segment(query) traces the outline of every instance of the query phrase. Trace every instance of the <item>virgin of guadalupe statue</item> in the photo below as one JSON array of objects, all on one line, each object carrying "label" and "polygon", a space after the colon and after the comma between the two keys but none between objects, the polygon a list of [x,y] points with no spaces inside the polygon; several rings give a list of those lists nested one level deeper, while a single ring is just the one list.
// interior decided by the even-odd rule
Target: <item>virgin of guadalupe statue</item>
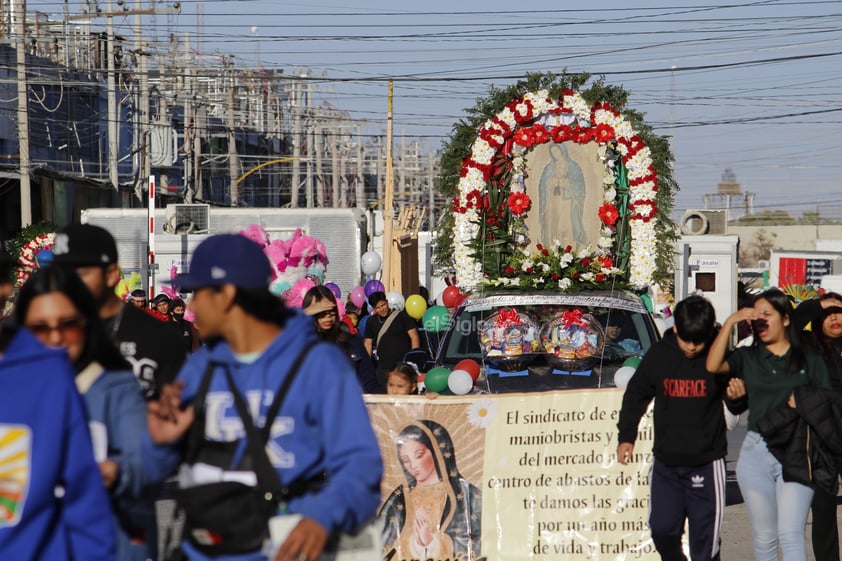
[{"label": "virgin of guadalupe statue", "polygon": [[481,520],[481,491],[461,476],[457,468],[453,444],[449,433],[438,423],[428,420],[419,420],[402,430],[396,439],[397,452],[407,483],[399,485],[385,501],[378,515],[382,528],[383,543],[386,557],[394,552],[393,559],[460,559],[465,561],[478,558],[480,554]]},{"label": "virgin of guadalupe statue", "polygon": [[538,185],[539,197],[539,209],[540,239],[548,243],[552,240],[573,241],[580,247],[588,246],[588,236],[583,223],[586,192],[585,178],[580,166],[570,158],[566,143],[551,144],[549,150],[551,157],[541,173]]}]

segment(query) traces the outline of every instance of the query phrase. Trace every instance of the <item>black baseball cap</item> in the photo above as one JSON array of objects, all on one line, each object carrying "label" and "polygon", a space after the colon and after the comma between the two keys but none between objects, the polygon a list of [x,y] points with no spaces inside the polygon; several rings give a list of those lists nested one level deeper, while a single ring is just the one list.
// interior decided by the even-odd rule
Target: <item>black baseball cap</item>
[{"label": "black baseball cap", "polygon": [[112,235],[108,231],[101,227],[89,224],[72,224],[62,229],[57,233],[52,250],[54,256],[53,263],[57,265],[82,266],[108,265],[118,262],[118,255],[116,243]]}]

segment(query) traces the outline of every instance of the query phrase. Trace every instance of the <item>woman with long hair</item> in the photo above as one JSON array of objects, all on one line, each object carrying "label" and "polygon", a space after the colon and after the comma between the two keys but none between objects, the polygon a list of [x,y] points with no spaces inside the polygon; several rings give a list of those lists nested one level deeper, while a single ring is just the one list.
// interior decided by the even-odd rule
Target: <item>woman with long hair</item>
[{"label": "woman with long hair", "polygon": [[139,384],[131,369],[109,338],[92,295],[72,269],[61,267],[45,267],[34,272],[21,289],[15,310],[17,324],[25,327],[46,346],[65,349],[76,370],[76,387],[82,395],[87,409],[95,458],[98,462],[103,482],[110,494],[117,532],[118,560],[123,561],[140,561],[155,557],[155,530],[153,505],[139,498],[147,484],[141,468],[141,445],[146,429],[146,407]]},{"label": "woman with long hair", "polygon": [[332,291],[323,285],[316,285],[307,291],[302,301],[304,312],[314,318],[318,334],[325,340],[337,343],[354,366],[358,381],[364,393],[383,394],[386,390],[377,382],[375,367],[364,347],[362,340],[351,332],[347,324],[340,321],[336,299]]},{"label": "woman with long hair", "polygon": [[[832,389],[837,398],[842,400],[842,295],[834,292],[828,292],[816,298],[804,301],[795,310],[796,324],[801,327],[811,323],[811,330],[804,333],[806,339],[824,359],[828,372]],[[839,537],[837,522],[837,489],[830,493],[820,488],[816,488],[811,507],[812,517],[811,539],[815,558],[825,561],[840,561]]]},{"label": "woman with long hair", "polygon": [[378,515],[383,527],[382,532],[386,558],[394,550],[396,559],[476,559],[480,556],[481,534],[481,491],[461,476],[458,470],[455,451],[451,437],[445,428],[432,420],[419,420],[403,428],[396,439],[397,453],[407,484],[398,486],[384,503]]},{"label": "woman with long hair", "polygon": [[[808,512],[814,492],[810,485],[784,476],[799,470],[798,462],[809,462],[805,448],[785,457],[786,466],[770,451],[768,431],[761,434],[761,426],[767,415],[781,407],[795,408],[794,392],[802,386],[829,388],[827,369],[820,356],[802,345],[789,298],[779,290],[772,289],[758,295],[752,307],[743,308],[728,317],[711,347],[706,364],[710,372],[735,374],[740,378],[730,381],[728,394],[731,398],[747,396],[750,406],[748,417],[748,431],[742,446],[737,465],[737,479],[751,521],[756,561],[777,561],[779,545],[785,561],[805,561],[807,557],[805,533]],[[738,348],[725,358],[732,331],[742,321],[751,321],[755,338],[751,346]]]}]

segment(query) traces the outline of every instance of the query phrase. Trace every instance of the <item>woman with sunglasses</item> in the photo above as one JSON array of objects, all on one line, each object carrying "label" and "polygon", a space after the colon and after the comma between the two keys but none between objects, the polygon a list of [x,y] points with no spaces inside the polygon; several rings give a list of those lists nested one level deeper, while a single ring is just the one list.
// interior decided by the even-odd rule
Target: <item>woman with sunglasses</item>
[{"label": "woman with sunglasses", "polygon": [[139,385],[132,371],[110,339],[100,318],[92,294],[71,268],[47,267],[33,273],[21,289],[15,311],[16,323],[27,328],[40,342],[49,347],[65,349],[76,370],[75,383],[86,404],[95,459],[98,463],[103,482],[110,494],[117,533],[118,560],[123,561],[140,561],[155,557],[155,525],[152,504],[139,498],[146,485],[141,468],[141,445],[146,429],[146,408]]},{"label": "woman with sunglasses", "polygon": [[305,295],[302,302],[304,313],[314,318],[317,331],[323,339],[337,343],[343,350],[355,368],[358,381],[364,393],[385,393],[385,388],[378,383],[375,368],[359,337],[351,333],[348,325],[340,320],[335,296],[331,290],[322,285],[317,285],[310,289]]}]

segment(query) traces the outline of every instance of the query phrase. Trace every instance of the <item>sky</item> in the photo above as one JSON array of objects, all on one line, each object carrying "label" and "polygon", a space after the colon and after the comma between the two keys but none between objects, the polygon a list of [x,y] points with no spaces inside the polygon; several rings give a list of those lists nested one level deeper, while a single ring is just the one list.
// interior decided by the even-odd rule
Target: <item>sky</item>
[{"label": "sky", "polygon": [[[703,194],[714,193],[726,169],[732,170],[743,191],[755,192],[755,211],[784,209],[794,215],[818,210],[820,215],[842,220],[842,166],[837,136],[842,129],[842,1],[747,0],[592,0],[588,2],[474,0],[407,2],[377,0],[289,2],[281,0],[180,1],[181,13],[146,17],[145,30],[153,44],[164,50],[170,37],[182,40],[188,36],[196,51],[210,55],[234,55],[236,66],[269,68],[324,78],[314,82],[315,96],[366,121],[365,133],[378,134],[385,129],[388,79],[394,80],[394,136],[421,139],[428,150],[438,149],[456,123],[492,86],[505,87],[529,72],[588,72],[630,91],[629,107],[642,112],[658,134],[669,136],[675,158],[674,175],[679,185],[675,214],[704,207]],[[28,11],[40,10],[60,20],[63,8],[75,14],[96,2],[27,0]],[[127,6],[167,8],[173,3],[124,0]],[[131,33],[132,18],[114,22],[119,32]]]}]

